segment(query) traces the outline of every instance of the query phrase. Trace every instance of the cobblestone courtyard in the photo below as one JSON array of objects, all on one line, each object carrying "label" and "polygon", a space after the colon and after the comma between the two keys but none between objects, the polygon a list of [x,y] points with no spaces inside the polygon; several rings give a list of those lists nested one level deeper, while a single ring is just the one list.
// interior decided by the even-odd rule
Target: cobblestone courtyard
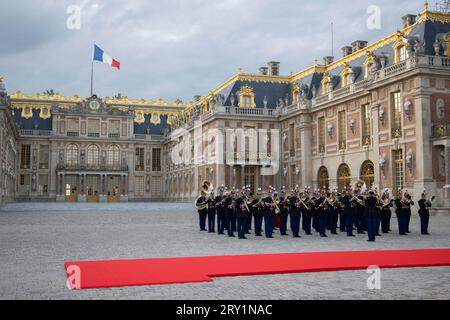
[{"label": "cobblestone courtyard", "polygon": [[[349,239],[343,234],[323,239],[316,235],[297,239],[276,235],[274,240],[251,237],[246,241],[200,232],[197,226],[197,216],[191,204],[147,204],[143,203],[105,204],[93,204],[24,203],[7,205],[0,210],[0,299],[254,299],[258,300],[267,299],[450,299],[450,268],[391,269],[382,271],[382,290],[369,291],[366,286],[367,275],[364,270],[358,271],[228,278],[214,279],[213,283],[206,283],[77,291],[68,290],[65,284],[66,279],[63,265],[65,261],[82,260],[116,259],[268,253],[362,250],[444,248],[450,248],[450,216],[436,216],[431,219],[431,237],[418,236],[419,221],[416,214],[412,220],[412,235],[401,237],[394,232],[377,239],[377,243],[367,243],[365,235]],[[393,230],[397,227],[393,218]]]}]

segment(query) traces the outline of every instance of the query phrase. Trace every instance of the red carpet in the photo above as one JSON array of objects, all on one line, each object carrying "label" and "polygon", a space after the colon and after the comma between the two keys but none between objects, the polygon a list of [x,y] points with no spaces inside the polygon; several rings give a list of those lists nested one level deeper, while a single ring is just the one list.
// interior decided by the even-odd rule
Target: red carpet
[{"label": "red carpet", "polygon": [[351,252],[303,253],[206,257],[152,259],[113,261],[71,262],[65,263],[66,272],[70,266],[76,266],[80,268],[80,276],[77,289],[84,289],[131,286],[172,284],[202,282],[211,282],[213,277],[223,277],[280,274],[351,270],[367,269],[370,265],[375,265],[381,268],[401,268],[450,266],[450,249],[433,249],[431,250],[373,251]]}]

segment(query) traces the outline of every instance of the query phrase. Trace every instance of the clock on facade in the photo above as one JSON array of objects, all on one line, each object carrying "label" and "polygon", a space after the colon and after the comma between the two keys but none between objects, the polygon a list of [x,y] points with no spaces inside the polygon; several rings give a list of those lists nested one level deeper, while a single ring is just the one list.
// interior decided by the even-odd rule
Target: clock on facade
[{"label": "clock on facade", "polygon": [[100,103],[96,100],[92,100],[91,102],[90,100],[89,107],[90,109],[94,111],[98,111],[100,107]]}]

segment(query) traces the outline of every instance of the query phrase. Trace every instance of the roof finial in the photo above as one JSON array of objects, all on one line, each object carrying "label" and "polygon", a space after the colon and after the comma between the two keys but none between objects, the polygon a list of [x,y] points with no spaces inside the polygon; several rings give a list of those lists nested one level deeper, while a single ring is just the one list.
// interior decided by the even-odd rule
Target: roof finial
[{"label": "roof finial", "polygon": [[429,11],[429,4],[427,0],[426,0],[424,4],[424,9],[425,11]]}]

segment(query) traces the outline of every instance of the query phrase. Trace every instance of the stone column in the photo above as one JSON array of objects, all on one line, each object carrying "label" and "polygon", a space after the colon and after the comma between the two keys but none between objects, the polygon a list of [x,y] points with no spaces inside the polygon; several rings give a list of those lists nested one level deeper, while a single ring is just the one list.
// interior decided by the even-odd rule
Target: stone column
[{"label": "stone column", "polygon": [[420,93],[414,97],[414,101],[416,122],[416,152],[413,159],[415,166],[416,179],[414,183],[414,191],[413,196],[415,199],[419,199],[421,194],[424,189],[431,190],[435,190],[436,186],[436,182],[432,179],[433,175],[432,168],[432,143],[430,139],[432,127],[431,124],[431,112],[430,108],[431,104],[431,95]]},{"label": "stone column", "polygon": [[301,177],[300,181],[304,184],[304,186],[300,186],[301,188],[305,186],[312,186],[313,182],[313,171],[312,160],[312,143],[313,145],[312,136],[312,128],[311,124],[312,120],[310,114],[303,114],[300,118],[300,142],[302,147],[301,150]]},{"label": "stone column", "polygon": [[445,164],[446,180],[446,184],[444,187],[444,199],[445,203],[444,206],[448,208],[450,208],[450,145],[447,145],[444,150],[445,154]]},{"label": "stone column", "polygon": [[379,110],[380,104],[374,104],[371,106],[372,124],[372,132],[371,130],[372,135],[373,151],[374,159],[372,159],[374,166],[374,187],[378,189],[381,193],[382,184],[381,186],[381,173],[379,163],[380,150],[379,149]]}]

